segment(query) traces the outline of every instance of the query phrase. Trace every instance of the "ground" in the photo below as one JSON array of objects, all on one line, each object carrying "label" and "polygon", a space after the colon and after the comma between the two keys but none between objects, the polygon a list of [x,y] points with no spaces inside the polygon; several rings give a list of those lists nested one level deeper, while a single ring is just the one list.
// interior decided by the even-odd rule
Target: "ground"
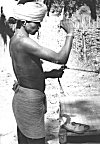
[{"label": "ground", "polygon": [[[47,79],[46,82],[46,88],[45,92],[47,96],[48,111],[45,117],[47,134],[47,138],[48,144],[58,143],[57,135],[59,130],[59,102],[60,100],[63,104],[62,111],[65,113],[69,114],[72,120],[73,121],[80,122],[91,125],[93,127],[91,128],[99,129],[98,124],[99,126],[100,120],[100,107],[99,103],[100,99],[100,90],[99,85],[100,83],[99,74],[94,72],[87,72],[83,70],[89,70],[94,71],[97,67],[92,64],[94,63],[88,64],[86,63],[88,62],[83,63],[83,61],[79,62],[78,56],[75,50],[73,44],[73,48],[68,62],[67,65],[70,69],[66,69],[63,76],[60,80],[63,89],[62,90],[59,84],[58,79]],[[8,45],[4,53],[2,40],[0,38],[0,144],[17,144],[16,129],[16,124],[12,110],[12,101],[14,92],[13,92],[12,88],[15,78],[12,68],[11,61],[8,48]],[[59,51],[64,42],[65,34],[66,33],[59,29],[59,23],[61,18],[59,17],[54,16],[50,16],[50,18],[46,17],[44,21],[40,30],[40,39],[37,39],[36,35],[34,38],[35,39],[42,45],[47,46],[47,47],[56,51]],[[44,71],[48,71],[54,68],[60,68],[60,65],[54,64],[44,61],[43,62],[43,67]],[[74,70],[71,68],[76,68],[80,70]],[[75,41],[74,44],[76,44]],[[98,58],[99,60],[99,55]]]}]

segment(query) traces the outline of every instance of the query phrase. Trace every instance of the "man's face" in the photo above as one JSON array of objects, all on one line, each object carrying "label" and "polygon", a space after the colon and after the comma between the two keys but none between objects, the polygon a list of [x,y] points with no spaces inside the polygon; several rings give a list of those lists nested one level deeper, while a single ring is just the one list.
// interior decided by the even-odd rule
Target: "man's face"
[{"label": "man's face", "polygon": [[27,29],[29,33],[29,34],[33,35],[38,31],[41,26],[40,22],[29,22],[27,25]]}]

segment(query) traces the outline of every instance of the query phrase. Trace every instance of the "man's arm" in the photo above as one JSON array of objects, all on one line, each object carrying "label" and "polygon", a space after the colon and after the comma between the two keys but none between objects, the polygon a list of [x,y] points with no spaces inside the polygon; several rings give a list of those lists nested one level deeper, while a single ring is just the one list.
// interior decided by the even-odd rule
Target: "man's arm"
[{"label": "man's arm", "polygon": [[73,26],[72,22],[71,22],[68,20],[63,20],[61,23],[61,27],[68,33],[68,37],[67,35],[66,38],[65,43],[61,50],[57,53],[54,51],[47,48],[41,46],[37,43],[31,39],[29,38],[24,38],[21,40],[21,44],[24,51],[26,51],[26,53],[28,53],[34,56],[34,55],[40,58],[41,59],[45,60],[59,64],[66,64],[68,60],[72,45],[73,37]]}]

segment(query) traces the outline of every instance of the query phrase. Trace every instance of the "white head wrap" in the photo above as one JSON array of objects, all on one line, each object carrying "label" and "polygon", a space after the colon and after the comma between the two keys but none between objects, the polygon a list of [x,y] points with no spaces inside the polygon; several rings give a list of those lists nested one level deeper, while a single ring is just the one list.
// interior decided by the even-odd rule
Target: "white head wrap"
[{"label": "white head wrap", "polygon": [[46,13],[47,9],[46,5],[40,2],[29,2],[25,3],[24,5],[22,4],[20,4],[15,7],[13,13],[14,11],[13,16],[14,18],[20,20],[24,20],[36,22],[40,22],[44,20],[43,19]]}]

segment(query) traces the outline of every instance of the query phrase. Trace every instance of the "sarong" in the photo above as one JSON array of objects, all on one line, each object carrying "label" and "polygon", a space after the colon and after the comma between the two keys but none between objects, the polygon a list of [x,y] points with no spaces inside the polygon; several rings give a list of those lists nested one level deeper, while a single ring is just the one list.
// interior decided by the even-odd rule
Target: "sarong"
[{"label": "sarong", "polygon": [[15,91],[14,97],[12,103],[13,110],[17,125],[20,130],[25,136],[30,138],[37,139],[45,137],[45,127],[44,120],[45,106],[44,104],[45,94],[38,90],[34,89],[32,89],[24,88],[18,85],[17,89]]}]

